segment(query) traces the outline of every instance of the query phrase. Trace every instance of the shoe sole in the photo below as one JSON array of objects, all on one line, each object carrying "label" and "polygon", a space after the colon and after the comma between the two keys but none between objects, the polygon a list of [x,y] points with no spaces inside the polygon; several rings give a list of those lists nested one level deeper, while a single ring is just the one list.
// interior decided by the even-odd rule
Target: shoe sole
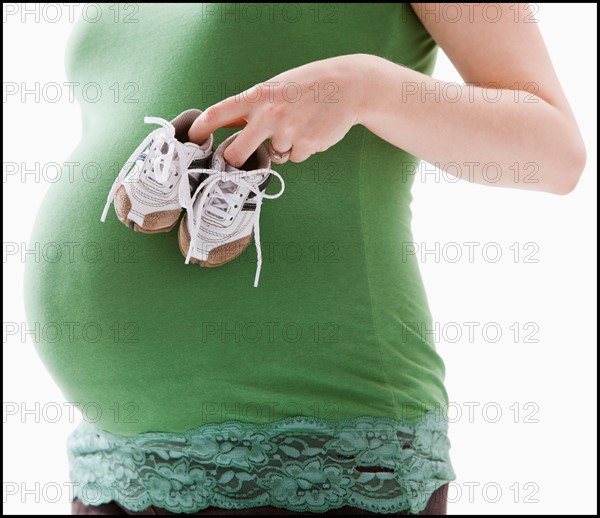
[{"label": "shoe sole", "polygon": [[[174,222],[169,226],[156,229],[150,229],[139,226],[138,224],[125,217],[131,209],[131,202],[123,186],[121,186],[117,192],[114,205],[115,207],[115,211],[119,220],[126,226],[136,232],[147,234],[156,234],[171,231],[178,223],[181,212],[181,210],[178,211]],[[146,217],[152,216],[156,217],[159,213],[155,213]],[[164,213],[174,213],[175,211],[164,211]]]},{"label": "shoe sole", "polygon": [[[232,261],[241,255],[253,239],[253,231],[250,235],[233,242],[222,245],[214,249],[209,252],[207,260],[201,260],[191,257],[190,262],[201,266],[210,268],[220,266]],[[180,250],[184,257],[187,257],[187,253],[189,249],[191,238],[187,226],[187,218],[184,217],[181,221],[178,233],[178,239]]]}]

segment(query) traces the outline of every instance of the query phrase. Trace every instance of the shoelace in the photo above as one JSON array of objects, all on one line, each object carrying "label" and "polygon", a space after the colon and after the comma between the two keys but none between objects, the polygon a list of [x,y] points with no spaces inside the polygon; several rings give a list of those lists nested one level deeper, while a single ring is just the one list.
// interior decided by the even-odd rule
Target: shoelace
[{"label": "shoelace", "polygon": [[[163,185],[168,182],[172,174],[178,175],[180,157],[186,156],[186,150],[182,143],[175,138],[175,127],[168,121],[158,117],[145,117],[144,122],[148,124],[157,124],[162,127],[151,132],[137,148],[123,167],[115,180],[110,191],[102,214],[101,221],[105,221],[108,211],[117,191],[140,155],[151,143],[146,163],[151,163],[152,167],[146,171],[159,183]],[[179,188],[179,198],[184,203],[188,203],[190,199],[189,182],[181,181]]]},{"label": "shoelace", "polygon": [[[208,210],[219,219],[226,219],[229,210],[235,205],[239,203],[239,198],[233,195],[233,191],[237,185],[244,185],[255,194],[256,204],[256,220],[254,226],[254,237],[257,254],[257,267],[255,276],[254,287],[258,286],[262,262],[262,253],[260,239],[260,213],[263,199],[276,199],[284,193],[285,183],[281,175],[272,169],[261,169],[253,171],[245,171],[239,170],[228,172],[209,169],[197,169],[189,172],[208,174],[208,177],[198,187],[187,208],[188,228],[190,232],[190,243],[185,262],[188,265],[195,246],[202,216],[202,212],[210,196],[211,200]],[[271,174],[277,177],[282,185],[278,193],[271,195],[265,193],[247,179],[246,177],[264,173]],[[202,191],[196,212],[194,210],[195,200]],[[193,211],[197,214],[195,224],[193,220]]]}]

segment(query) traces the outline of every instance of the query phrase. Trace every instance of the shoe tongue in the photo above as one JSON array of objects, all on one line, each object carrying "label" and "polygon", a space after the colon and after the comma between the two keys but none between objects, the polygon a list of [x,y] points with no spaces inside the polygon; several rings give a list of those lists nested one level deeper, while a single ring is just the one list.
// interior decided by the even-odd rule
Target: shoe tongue
[{"label": "shoe tongue", "polygon": [[[211,156],[205,149],[191,142],[184,143],[184,149],[189,153],[188,158],[188,169],[203,169],[210,168],[211,162]],[[191,186],[195,189],[200,180],[201,176],[205,177],[205,174],[201,175],[198,173],[190,173],[191,177],[198,181],[195,185]]]},{"label": "shoe tongue", "polygon": [[190,142],[186,142],[183,146],[189,154],[190,155],[195,158],[197,157],[200,158],[204,155],[204,153],[198,145],[194,143]]},{"label": "shoe tongue", "polygon": [[[239,132],[231,136],[218,146],[213,156],[213,168],[217,170],[233,173],[247,169],[240,169],[230,164],[225,160],[224,155],[226,148],[238,137]],[[250,158],[244,165],[251,166],[249,170],[253,170],[259,166],[261,166],[259,160]],[[253,178],[260,179],[264,175],[258,174],[256,175],[252,175]]]},{"label": "shoe tongue", "polygon": [[[246,180],[253,184],[257,184],[263,181],[265,175],[257,172],[251,172],[244,176]],[[246,170],[241,170],[227,163],[226,162],[225,169],[226,172],[235,173],[240,173],[237,175],[232,176],[237,179],[243,177],[241,172]],[[230,181],[225,183],[229,185]]]},{"label": "shoe tongue", "polygon": [[[194,143],[190,142],[186,142],[183,146],[188,153],[188,169],[205,169],[210,168],[211,162],[211,155],[206,150]],[[189,172],[187,176],[190,186],[190,192],[192,196],[199,184],[207,178],[206,173],[193,172]]]},{"label": "shoe tongue", "polygon": [[[230,180],[220,181],[221,188],[227,190],[225,191],[230,191],[234,189],[236,184]],[[230,173],[239,173],[240,170],[235,167],[229,163],[225,162],[225,172]],[[233,178],[237,179],[240,177],[234,174]]]},{"label": "shoe tongue", "polygon": [[[191,154],[195,154],[199,149],[198,145],[191,143],[184,144],[184,148],[188,154],[188,156]],[[169,145],[165,142],[160,147],[160,151],[163,155],[167,153],[169,149]],[[184,160],[189,157],[179,157],[178,150],[174,150],[173,155],[173,159],[177,159]]]}]

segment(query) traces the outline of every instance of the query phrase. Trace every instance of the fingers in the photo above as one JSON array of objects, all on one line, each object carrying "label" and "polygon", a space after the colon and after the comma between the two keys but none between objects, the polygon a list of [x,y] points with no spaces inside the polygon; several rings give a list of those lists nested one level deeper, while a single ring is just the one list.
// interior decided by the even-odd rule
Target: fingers
[{"label": "fingers", "polygon": [[244,118],[239,118],[241,119],[237,119],[237,120],[225,125],[224,127],[229,128],[237,128],[242,127],[246,125],[248,121]]},{"label": "fingers", "polygon": [[293,148],[290,157],[291,162],[299,163],[304,161],[314,154],[313,152],[307,149],[297,148],[299,149]]},{"label": "fingers", "polygon": [[188,138],[195,143],[200,144],[209,137],[211,133],[222,127],[233,127],[243,125],[248,119],[250,108],[247,102],[238,96],[233,96],[207,108],[193,123],[188,132]]},{"label": "fingers", "polygon": [[271,152],[271,158],[274,163],[282,164],[289,160],[291,154],[284,155],[291,150],[293,145],[292,140],[290,135],[285,135],[278,133],[277,135],[271,136],[270,140],[271,142],[271,150],[280,154],[284,156],[279,160],[274,157]]},{"label": "fingers", "polygon": [[[320,150],[318,143],[293,129],[300,125],[295,122],[296,118],[285,117],[285,104],[275,104],[271,101],[260,101],[261,95],[257,97],[256,92],[262,93],[261,85],[257,85],[251,89],[224,100],[207,108],[194,122],[187,133],[190,141],[200,144],[219,128],[245,126],[238,136],[225,151],[225,160],[239,169],[266,139],[271,139],[270,153],[273,163],[281,164],[287,161],[302,162]],[[282,156],[277,159],[277,154]]]},{"label": "fingers", "polygon": [[242,166],[252,154],[269,136],[269,132],[262,125],[251,122],[243,129],[235,139],[227,148],[224,153],[224,157],[227,162],[238,168]]},{"label": "fingers", "polygon": [[305,137],[298,136],[294,141],[290,159],[292,162],[299,163],[304,161],[314,154],[316,151],[314,144]]},{"label": "fingers", "polygon": [[[270,139],[271,143],[271,150],[285,156],[279,160],[274,157],[270,151],[271,159],[274,163],[282,164],[290,160],[293,162],[300,163],[311,157],[316,151],[310,143],[300,139],[297,145],[293,145],[291,137],[287,135],[278,133],[275,137],[259,123],[250,123],[240,132],[238,136],[226,150],[224,154],[225,160],[236,167],[240,168],[250,156],[266,139]],[[287,155],[284,154],[289,151],[292,151]]]}]

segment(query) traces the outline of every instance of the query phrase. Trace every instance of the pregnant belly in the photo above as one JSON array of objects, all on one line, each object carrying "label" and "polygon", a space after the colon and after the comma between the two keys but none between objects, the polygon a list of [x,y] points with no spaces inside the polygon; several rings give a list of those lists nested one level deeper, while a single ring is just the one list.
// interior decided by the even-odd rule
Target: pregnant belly
[{"label": "pregnant belly", "polygon": [[[38,215],[30,245],[40,248],[39,260],[26,262],[26,305],[29,326],[41,329],[35,344],[39,354],[69,402],[84,410],[84,417],[109,431],[127,434],[148,431],[182,431],[207,423],[236,419],[263,423],[298,414],[330,419],[352,418],[364,415],[389,416],[392,403],[371,318],[366,281],[360,255],[348,252],[354,237],[345,246],[343,236],[356,236],[355,229],[339,227],[334,231],[324,226],[319,235],[302,223],[294,208],[296,204],[263,207],[262,221],[265,256],[260,288],[252,288],[256,257],[253,245],[237,260],[219,268],[205,269],[185,264],[177,243],[177,232],[149,235],[135,233],[123,226],[111,211],[105,224],[100,224],[100,214],[116,170],[111,162],[94,153],[92,144],[83,144],[68,160],[73,163],[95,162],[104,173],[96,182],[82,176],[62,179],[50,188]],[[315,248],[336,242],[338,260],[315,260]],[[275,252],[292,243],[301,253],[286,256]]]}]

